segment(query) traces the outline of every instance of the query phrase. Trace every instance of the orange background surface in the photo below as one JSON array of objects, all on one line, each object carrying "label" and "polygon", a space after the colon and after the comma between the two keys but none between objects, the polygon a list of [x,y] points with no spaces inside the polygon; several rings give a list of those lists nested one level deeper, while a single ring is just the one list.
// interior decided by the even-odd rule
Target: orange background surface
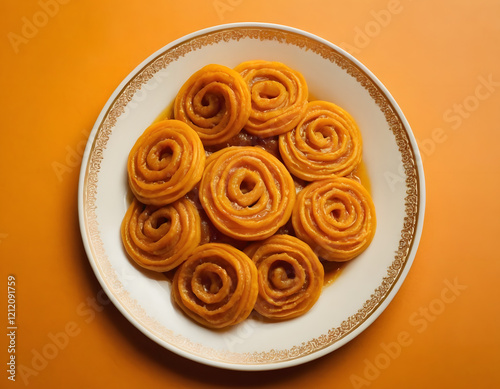
[{"label": "orange background surface", "polygon": [[[16,276],[17,369],[16,382],[7,380],[8,337],[3,334],[0,344],[0,387],[63,388],[216,388],[302,388],[308,386],[316,388],[500,388],[499,236],[500,116],[500,1],[415,0],[331,1],[210,0],[102,1],[7,1],[0,2],[1,97],[0,158],[0,320],[2,332],[7,331],[7,275]],[[419,142],[426,176],[427,204],[422,240],[412,268],[399,293],[374,324],[347,345],[316,361],[285,370],[262,372],[224,371],[186,360],[158,346],[135,329],[103,295],[84,251],[78,224],[77,187],[83,148],[99,112],[122,79],[150,54],[185,34],[214,25],[241,21],[273,22],[309,31],[349,50],[386,85],[403,110]],[[387,346],[404,338],[404,345],[378,370],[368,368],[383,361]],[[459,285],[453,298],[445,292],[448,283]],[[38,357],[45,351],[52,359]],[[26,25],[37,22],[31,30]],[[489,87],[479,86],[486,80]]]}]

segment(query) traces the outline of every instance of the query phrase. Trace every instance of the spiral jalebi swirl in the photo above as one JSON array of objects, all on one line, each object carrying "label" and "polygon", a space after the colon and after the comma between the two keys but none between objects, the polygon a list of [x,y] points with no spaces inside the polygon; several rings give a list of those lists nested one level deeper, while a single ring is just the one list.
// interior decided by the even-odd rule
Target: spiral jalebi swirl
[{"label": "spiral jalebi swirl", "polygon": [[159,206],[171,203],[185,195],[198,183],[202,176],[205,160],[205,151],[197,134],[186,124],[176,120],[164,120],[151,125],[139,138],[129,154],[127,167],[129,186],[136,198],[142,203]]},{"label": "spiral jalebi swirl", "polygon": [[255,310],[265,317],[280,320],[293,318],[304,314],[315,304],[321,293],[324,280],[324,271],[323,266],[316,255],[306,243],[290,235],[275,235],[265,240],[252,244],[245,249],[245,253],[255,262],[258,271],[259,293],[255,307]]},{"label": "spiral jalebi swirl", "polygon": [[309,244],[319,257],[329,261],[347,261],[357,256],[367,248],[374,237],[376,226],[376,216],[373,202],[369,193],[360,183],[350,178],[341,177],[313,182],[299,192],[292,217],[292,221],[297,237]]},{"label": "spiral jalebi swirl", "polygon": [[194,250],[200,242],[201,232],[201,225],[199,213],[195,205],[187,199],[183,198],[162,207],[142,204],[135,198],[128,209],[121,226],[121,235],[123,244],[130,257],[141,267],[158,272],[163,272],[173,269],[182,263]]},{"label": "spiral jalebi swirl", "polygon": [[333,103],[322,101],[314,101],[307,104],[306,110],[296,128],[279,137],[279,143],[280,153],[285,164],[291,173],[300,178],[309,181],[323,179],[333,175],[340,176],[345,176],[352,172],[360,163],[362,154],[362,140],[360,131],[356,123],[349,113]]},{"label": "spiral jalebi swirl", "polygon": [[223,143],[239,133],[249,118],[250,110],[250,98],[249,91],[240,74],[234,70],[222,65],[210,64],[197,71],[186,81],[177,94],[174,104],[174,118],[186,123],[197,132],[204,145],[214,145]]},{"label": "spiral jalebi swirl", "polygon": [[284,165],[274,156],[260,148],[250,147],[228,147],[213,154],[207,158],[206,167],[199,188],[199,195],[201,204],[212,223],[222,233],[233,238],[245,241],[262,240],[272,235],[287,222],[291,215],[296,196],[294,181]]},{"label": "spiral jalebi swirl", "polygon": [[243,77],[251,92],[251,108],[249,120],[245,126],[246,131],[262,138],[285,133],[295,127],[300,119],[300,115],[307,103],[308,93],[307,83],[301,73],[279,62],[256,60],[241,63],[235,68]]},{"label": "spiral jalebi swirl", "polygon": [[192,254],[177,270],[173,279],[172,292],[174,300],[187,315],[197,322],[209,328],[222,328],[237,324],[246,319],[252,311],[258,294],[257,271],[255,265],[249,257],[241,251],[227,244],[215,243],[208,243],[198,247]]}]

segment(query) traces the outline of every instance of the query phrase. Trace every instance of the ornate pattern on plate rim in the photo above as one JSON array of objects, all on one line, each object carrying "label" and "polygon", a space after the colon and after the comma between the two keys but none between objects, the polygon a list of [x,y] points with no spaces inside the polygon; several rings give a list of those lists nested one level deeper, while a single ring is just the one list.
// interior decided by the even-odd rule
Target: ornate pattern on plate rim
[{"label": "ornate pattern on plate rim", "polygon": [[[320,42],[296,33],[273,28],[257,27],[233,27],[200,35],[170,48],[143,67],[126,85],[118,95],[106,113],[98,129],[90,154],[86,172],[84,190],[84,211],[86,231],[93,258],[110,290],[131,316],[162,340],[186,352],[218,361],[236,364],[265,364],[281,362],[309,355],[334,344],[359,327],[384,301],[401,275],[414,242],[416,224],[419,218],[420,187],[414,152],[407,133],[397,112],[385,95],[367,74],[354,63],[339,52]],[[104,150],[118,118],[123,114],[127,105],[132,99],[137,91],[159,71],[167,67],[172,62],[192,51],[223,41],[239,40],[244,38],[276,41],[312,51],[343,69],[367,90],[384,115],[401,154],[402,162],[406,176],[405,216],[398,247],[394,259],[380,285],[376,288],[371,296],[356,313],[343,321],[339,327],[333,328],[323,335],[288,349],[249,353],[238,353],[217,351],[175,334],[147,315],[143,308],[132,298],[124,288],[108,260],[100,234],[96,211],[96,206],[99,172]]]}]

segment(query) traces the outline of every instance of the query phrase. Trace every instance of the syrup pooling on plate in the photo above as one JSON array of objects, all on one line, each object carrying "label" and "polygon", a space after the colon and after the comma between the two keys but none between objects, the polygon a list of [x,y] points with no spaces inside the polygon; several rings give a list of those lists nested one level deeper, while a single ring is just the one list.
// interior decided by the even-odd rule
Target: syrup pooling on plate
[{"label": "syrup pooling on plate", "polygon": [[[198,323],[209,328],[222,328],[236,324],[246,319],[252,310],[271,320],[281,321],[302,315],[309,311],[319,298],[323,287],[331,283],[338,277],[346,263],[365,250],[373,238],[376,225],[375,211],[369,192],[362,186],[369,183],[365,167],[361,161],[362,147],[361,134],[354,119],[342,108],[328,101],[313,100],[308,94],[307,83],[301,74],[281,63],[268,61],[246,61],[233,70],[221,65],[208,65],[192,75],[177,93],[175,101],[164,110],[151,127],[164,125],[169,122],[183,124],[180,133],[187,127],[196,138],[197,149],[203,157],[192,157],[186,152],[181,159],[171,146],[151,146],[146,154],[157,165],[163,166],[197,165],[192,179],[187,181],[180,199],[189,202],[200,215],[191,228],[200,232],[180,257],[166,267],[172,286],[173,299],[185,314]],[[161,231],[168,231],[168,241],[184,241],[191,226],[174,227],[173,219],[158,217],[147,226],[154,237]],[[157,211],[140,203],[144,196],[133,188],[136,176],[149,160],[129,167],[130,185],[135,197],[131,209],[152,213]],[[142,246],[145,252],[156,252],[155,238]],[[167,176],[151,186],[158,189],[173,177]],[[134,258],[135,262],[151,270],[163,271],[161,266],[146,266]],[[122,233],[125,247],[131,241],[130,234]],[[124,219],[123,226],[135,223],[132,230],[141,225],[140,221],[130,223]],[[242,306],[232,303],[242,299]],[[135,257],[132,249],[128,255]]]}]

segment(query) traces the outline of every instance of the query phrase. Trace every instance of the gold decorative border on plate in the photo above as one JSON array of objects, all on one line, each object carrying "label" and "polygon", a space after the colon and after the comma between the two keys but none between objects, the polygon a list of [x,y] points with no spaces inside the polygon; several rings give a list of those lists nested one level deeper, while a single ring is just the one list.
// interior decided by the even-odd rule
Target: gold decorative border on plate
[{"label": "gold decorative border on plate", "polygon": [[[162,340],[183,351],[211,360],[235,364],[266,364],[286,361],[306,356],[332,345],[345,337],[365,322],[371,315],[385,300],[402,274],[415,239],[415,229],[419,219],[420,191],[419,179],[414,150],[401,119],[393,105],[373,80],[355,63],[338,51],[317,40],[292,32],[270,27],[232,27],[196,36],[170,48],[145,65],[120,91],[105,114],[97,131],[90,153],[84,181],[83,205],[86,234],[93,259],[110,291],[135,320]],[[109,261],[100,234],[96,211],[97,207],[98,176],[104,151],[117,120],[125,111],[126,106],[133,98],[136,92],[159,71],[186,54],[204,47],[221,42],[238,41],[242,39],[254,39],[262,41],[276,41],[311,51],[330,61],[344,70],[366,89],[384,115],[398,147],[406,176],[405,216],[398,247],[395,251],[395,256],[380,284],[357,312],[343,321],[339,327],[330,329],[327,333],[289,349],[273,350],[263,352],[243,353],[225,352],[212,349],[175,334],[147,315],[143,308],[126,291]]]}]

